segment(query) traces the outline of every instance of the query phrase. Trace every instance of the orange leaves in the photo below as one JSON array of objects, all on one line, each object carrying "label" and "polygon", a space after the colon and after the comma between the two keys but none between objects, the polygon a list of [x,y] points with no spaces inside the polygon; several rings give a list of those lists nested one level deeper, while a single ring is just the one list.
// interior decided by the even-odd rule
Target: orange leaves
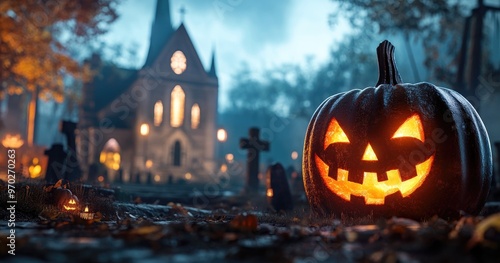
[{"label": "orange leaves", "polygon": [[0,92],[10,86],[19,86],[25,90],[32,91],[39,89],[43,91],[49,91],[43,96],[55,98],[60,102],[63,98],[64,86],[63,79],[68,74],[78,80],[84,75],[80,63],[69,55],[68,50],[82,48],[76,45],[105,31],[104,27],[116,19],[115,2],[118,0],[86,0],[82,1],[64,0],[31,1],[25,0],[1,0],[0,5],[0,79],[5,80],[0,88]]},{"label": "orange leaves", "polygon": [[257,230],[258,224],[258,219],[255,215],[251,214],[249,214],[243,213],[245,214],[240,214],[235,217],[230,223],[230,227],[236,230],[238,230],[244,232],[252,232]]}]

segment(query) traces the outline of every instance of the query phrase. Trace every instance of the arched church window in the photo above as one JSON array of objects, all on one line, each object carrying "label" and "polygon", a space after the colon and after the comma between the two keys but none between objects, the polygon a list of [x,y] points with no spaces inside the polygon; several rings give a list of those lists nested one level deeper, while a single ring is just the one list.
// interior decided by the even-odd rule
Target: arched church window
[{"label": "arched church window", "polygon": [[193,129],[197,129],[200,123],[200,108],[198,104],[196,103],[192,106],[191,111],[191,128]]},{"label": "arched church window", "polygon": [[154,125],[156,126],[160,126],[162,122],[163,118],[163,103],[159,100],[155,103],[154,108]]},{"label": "arched church window", "polygon": [[176,85],[172,91],[171,94],[171,110],[170,123],[172,127],[179,127],[182,125],[184,117],[185,94],[181,86],[177,85]]},{"label": "arched church window", "polygon": [[100,154],[100,162],[104,165],[109,169],[115,170],[119,170],[120,168],[121,157],[120,154],[120,147],[116,139],[112,138],[106,142],[106,143],[103,148],[102,152]]},{"label": "arched church window", "polygon": [[180,141],[175,141],[175,142],[172,149],[172,164],[175,166],[181,166],[182,162],[181,160],[182,154],[181,144]]}]

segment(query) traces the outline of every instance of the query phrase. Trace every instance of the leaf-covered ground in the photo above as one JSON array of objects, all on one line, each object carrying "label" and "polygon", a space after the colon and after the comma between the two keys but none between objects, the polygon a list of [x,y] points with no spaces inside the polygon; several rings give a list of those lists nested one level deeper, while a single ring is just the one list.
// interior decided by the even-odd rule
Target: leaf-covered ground
[{"label": "leaf-covered ground", "polygon": [[[146,204],[137,199],[133,202],[111,202],[113,213],[108,211],[94,220],[81,220],[78,215],[60,212],[56,209],[43,209],[36,219],[16,223],[16,256],[7,255],[8,246],[0,246],[0,262],[340,262],[500,262],[500,213],[477,217],[464,217],[453,222],[434,217],[424,223],[402,218],[380,219],[365,218],[361,219],[344,218],[340,220],[334,219],[318,218],[310,214],[306,202],[297,199],[295,210],[286,214],[274,212],[266,208],[264,198],[254,199],[242,196],[220,198],[201,209],[193,206],[175,203],[161,204]],[[0,225],[0,240],[6,240],[9,229],[5,220]]]}]

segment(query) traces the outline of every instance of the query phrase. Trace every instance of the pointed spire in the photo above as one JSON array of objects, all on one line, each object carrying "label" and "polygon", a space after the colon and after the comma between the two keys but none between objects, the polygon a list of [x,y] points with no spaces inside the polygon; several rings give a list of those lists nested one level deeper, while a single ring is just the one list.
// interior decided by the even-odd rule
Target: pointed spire
[{"label": "pointed spire", "polygon": [[164,46],[174,31],[172,25],[171,20],[170,7],[169,0],[157,0],[156,7],[155,16],[152,27],[151,31],[150,40],[150,46],[147,58],[144,67],[151,65],[158,56]]},{"label": "pointed spire", "polygon": [[215,48],[213,48],[212,52],[212,56],[210,69],[208,73],[210,76],[217,77],[216,71],[215,60]]}]

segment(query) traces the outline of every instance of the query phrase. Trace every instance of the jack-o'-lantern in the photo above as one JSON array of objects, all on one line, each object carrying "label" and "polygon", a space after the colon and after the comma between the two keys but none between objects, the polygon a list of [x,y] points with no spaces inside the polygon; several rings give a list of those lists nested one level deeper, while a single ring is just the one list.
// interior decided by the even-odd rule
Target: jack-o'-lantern
[{"label": "jack-o'-lantern", "polygon": [[55,188],[51,190],[55,201],[61,210],[69,212],[75,212],[79,210],[79,201],[77,196],[73,195],[73,194],[69,189],[59,188]]},{"label": "jack-o'-lantern", "polygon": [[356,216],[372,215],[381,216],[403,216],[415,218],[426,218],[436,214],[443,217],[456,217],[460,211],[476,215],[483,206],[489,190],[492,178],[492,156],[487,132],[479,116],[472,106],[457,92],[428,83],[402,84],[394,59],[394,47],[387,41],[383,41],[377,49],[380,76],[376,87],[369,87],[362,90],[353,90],[331,96],[318,107],[310,121],[305,138],[303,160],[304,183],[307,196],[313,210],[321,215],[339,215],[344,214]]},{"label": "jack-o'-lantern", "polygon": [[63,206],[64,210],[69,211],[77,211],[78,209],[78,198],[75,196],[73,195],[67,199],[63,204]]}]

